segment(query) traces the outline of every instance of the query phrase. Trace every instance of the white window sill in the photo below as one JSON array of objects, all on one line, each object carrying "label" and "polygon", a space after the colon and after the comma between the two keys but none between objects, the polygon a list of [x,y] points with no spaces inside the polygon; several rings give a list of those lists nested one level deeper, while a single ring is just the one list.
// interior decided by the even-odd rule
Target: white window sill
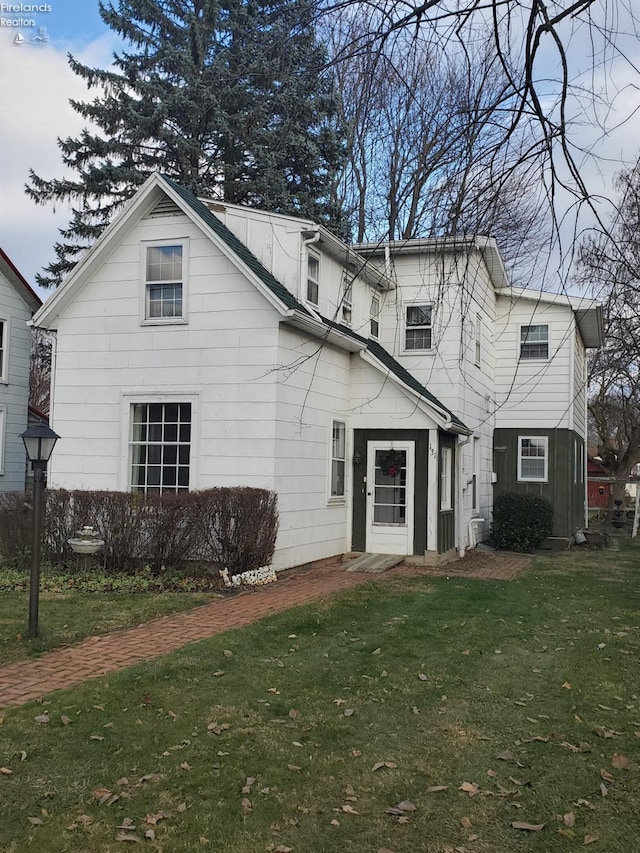
[{"label": "white window sill", "polygon": [[172,325],[186,325],[189,321],[185,318],[146,318],[141,321],[140,325],[145,326]]}]

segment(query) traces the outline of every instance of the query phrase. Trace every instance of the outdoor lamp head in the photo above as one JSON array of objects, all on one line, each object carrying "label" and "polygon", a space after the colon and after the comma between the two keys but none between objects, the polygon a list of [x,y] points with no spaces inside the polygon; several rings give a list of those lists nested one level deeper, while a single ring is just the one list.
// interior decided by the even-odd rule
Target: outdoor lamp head
[{"label": "outdoor lamp head", "polygon": [[59,437],[48,425],[40,424],[41,425],[31,426],[21,435],[29,461],[34,462],[48,462],[54,448],[56,442]]}]

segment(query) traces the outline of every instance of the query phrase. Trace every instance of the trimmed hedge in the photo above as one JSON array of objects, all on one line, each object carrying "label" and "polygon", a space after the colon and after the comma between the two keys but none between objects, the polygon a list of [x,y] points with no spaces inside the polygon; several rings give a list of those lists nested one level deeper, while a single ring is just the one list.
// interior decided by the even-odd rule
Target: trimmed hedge
[{"label": "trimmed hedge", "polygon": [[505,492],[494,498],[493,513],[492,540],[497,548],[515,551],[529,551],[539,547],[544,540],[552,534],[553,524],[553,506],[547,499],[536,495]]},{"label": "trimmed hedge", "polygon": [[[194,561],[228,569],[230,576],[271,564],[278,528],[277,495],[267,490],[243,487],[148,496],[126,492],[46,490],[42,542],[42,560],[55,565],[70,565],[79,561],[67,542],[85,525],[91,525],[106,543],[97,555],[109,571],[133,573],[148,565],[155,572],[164,567],[178,568]],[[28,496],[22,493],[0,494],[0,552],[5,560],[15,564],[28,561],[31,541],[31,509]]]}]

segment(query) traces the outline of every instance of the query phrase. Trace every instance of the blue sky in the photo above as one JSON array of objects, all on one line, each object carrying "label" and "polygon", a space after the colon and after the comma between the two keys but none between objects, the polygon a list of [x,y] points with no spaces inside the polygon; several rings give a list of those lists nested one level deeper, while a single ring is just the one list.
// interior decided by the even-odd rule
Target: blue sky
[{"label": "blue sky", "polygon": [[[0,26],[0,116],[0,185],[2,192],[0,203],[0,238],[2,247],[29,282],[34,285],[35,274],[54,258],[53,245],[59,238],[58,230],[69,223],[69,206],[64,202],[55,208],[36,205],[23,191],[31,168],[43,179],[62,178],[65,173],[56,139],[78,136],[85,123],[69,106],[70,97],[83,102],[95,96],[68,68],[67,53],[71,51],[82,64],[94,67],[109,67],[114,50],[119,46],[118,37],[104,25],[99,16],[97,0],[49,0],[50,12],[10,13],[15,17],[35,20],[36,27]],[[631,162],[637,155],[640,137],[640,87],[637,69],[640,65],[640,41],[632,31],[629,35],[629,47],[636,64],[620,62],[611,67],[604,64],[584,76],[586,92],[607,91],[601,115],[582,115],[574,142],[585,149],[584,174],[594,192],[611,193],[613,177],[623,162]],[[580,43],[575,44],[570,61],[579,74],[589,55],[588,33],[581,33],[582,51]],[[38,32],[44,26],[48,37],[46,43],[32,44],[29,39]],[[634,114],[636,118],[618,127],[620,118]],[[17,46],[14,42],[18,30],[24,37],[24,42]],[[615,109],[607,111],[604,107],[605,100],[613,101]],[[575,111],[579,117],[582,109],[577,103]],[[33,0],[33,5],[40,5],[42,0]],[[591,147],[599,156],[591,157]],[[18,6],[22,0],[10,0]]]}]

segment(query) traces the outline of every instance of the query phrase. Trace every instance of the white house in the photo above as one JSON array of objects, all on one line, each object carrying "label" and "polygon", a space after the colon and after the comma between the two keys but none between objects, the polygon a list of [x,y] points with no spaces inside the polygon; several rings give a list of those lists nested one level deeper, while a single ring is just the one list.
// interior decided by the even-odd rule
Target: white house
[{"label": "white house", "polygon": [[27,429],[29,390],[29,374],[31,335],[27,325],[34,313],[42,305],[41,301],[2,249],[0,249],[0,492],[19,491],[25,488],[26,462],[25,448],[20,435]]},{"label": "white house", "polygon": [[[201,199],[165,177],[152,175],[33,320],[56,335],[51,424],[60,435],[49,470],[51,486],[155,492],[205,488],[218,485],[252,485],[273,489],[279,497],[280,525],[275,564],[282,568],[354,550],[405,555],[434,563],[469,546],[488,529],[494,489],[510,476],[509,466],[496,480],[494,458],[509,461],[517,487],[552,493],[571,474],[549,464],[557,430],[566,430],[584,447],[584,423],[575,414],[586,346],[598,345],[601,325],[598,306],[511,291],[494,240],[481,238],[348,246],[315,222]],[[494,434],[514,428],[520,463],[494,444]],[[534,390],[546,385],[553,401],[542,419]],[[584,523],[584,497],[581,510],[559,536]],[[514,394],[520,394],[522,418],[516,419]]]}]

